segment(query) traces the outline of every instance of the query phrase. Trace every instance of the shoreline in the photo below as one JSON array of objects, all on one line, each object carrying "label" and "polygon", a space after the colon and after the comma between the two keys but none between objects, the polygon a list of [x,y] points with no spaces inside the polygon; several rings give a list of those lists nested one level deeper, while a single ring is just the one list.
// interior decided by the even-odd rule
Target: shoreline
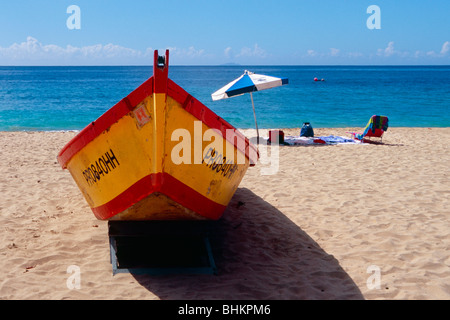
[{"label": "shoreline", "polygon": [[[81,132],[84,128],[82,129],[66,129],[44,130],[0,130],[0,133],[18,133],[23,132],[42,133],[72,132],[77,133]],[[392,127],[390,126],[388,130],[393,128],[402,129],[408,129],[406,128],[415,129],[446,129],[450,128],[450,126],[447,127],[443,126],[442,127],[438,126],[402,126]],[[334,129],[339,130],[345,129],[360,130],[364,129],[364,127],[350,126],[345,127],[313,127],[314,130],[330,130]],[[296,130],[300,130],[302,127],[290,127],[286,128],[280,127],[275,127],[271,128],[259,128],[260,131],[277,130],[283,130],[287,131]],[[241,131],[256,130],[255,128],[235,128],[240,131]]]},{"label": "shoreline", "polygon": [[[322,299],[413,300],[450,299],[450,240],[447,233],[450,228],[450,180],[448,175],[450,127],[390,127],[383,137],[383,144],[317,146],[286,146],[279,148],[279,166],[275,174],[262,175],[261,170],[268,164],[260,163],[249,169],[222,218],[218,222],[219,232],[211,239],[219,275],[180,275],[152,276],[124,274],[113,275],[110,262],[107,223],[96,219],[67,170],[62,170],[56,160],[57,152],[76,135],[74,131],[34,131],[0,132],[0,190],[3,200],[0,204],[0,223],[3,229],[0,238],[0,299],[10,300],[113,299],[184,300],[246,300],[313,300]],[[67,285],[69,267],[74,265],[81,269],[81,289],[70,289]],[[315,136],[334,134],[348,137],[347,131],[363,128],[314,128]],[[300,128],[281,129],[287,135],[299,135]],[[256,129],[238,129],[251,138]],[[260,136],[264,136],[269,129],[260,129]]]}]

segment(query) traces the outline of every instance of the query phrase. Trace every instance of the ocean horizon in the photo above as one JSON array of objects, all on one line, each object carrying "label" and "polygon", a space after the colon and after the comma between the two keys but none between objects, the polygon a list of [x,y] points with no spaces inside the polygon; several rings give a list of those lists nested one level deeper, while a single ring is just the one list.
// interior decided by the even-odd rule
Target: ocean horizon
[{"label": "ocean horizon", "polygon": [[[389,116],[389,127],[450,127],[450,65],[327,65],[275,66],[226,64],[215,66],[191,66],[169,65],[169,77],[189,93],[221,117],[237,128],[246,129],[255,127],[250,94],[212,102],[211,94],[238,77],[246,70],[262,74],[289,78],[289,85],[253,93],[258,128],[298,128],[305,122],[310,122],[314,128],[364,127],[371,116],[377,114]],[[152,65],[140,66],[0,66],[0,131],[51,131],[80,130],[95,120],[152,75]],[[325,81],[314,81],[316,77]]]}]

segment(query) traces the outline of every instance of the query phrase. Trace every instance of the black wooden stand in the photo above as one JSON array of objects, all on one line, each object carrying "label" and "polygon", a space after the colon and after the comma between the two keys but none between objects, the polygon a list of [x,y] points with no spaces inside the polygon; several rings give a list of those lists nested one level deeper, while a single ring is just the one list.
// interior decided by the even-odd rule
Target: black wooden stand
[{"label": "black wooden stand", "polygon": [[110,247],[110,253],[113,275],[120,273],[147,274],[155,275],[172,274],[218,274],[212,253],[209,237],[212,221],[108,221],[108,228]]}]

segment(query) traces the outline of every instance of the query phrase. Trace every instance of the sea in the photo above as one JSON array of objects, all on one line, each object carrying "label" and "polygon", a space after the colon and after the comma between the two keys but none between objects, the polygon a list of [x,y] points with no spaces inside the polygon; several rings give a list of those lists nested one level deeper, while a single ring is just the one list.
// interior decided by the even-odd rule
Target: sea
[{"label": "sea", "polygon": [[[249,94],[216,101],[212,101],[211,94],[243,74],[245,70],[266,75],[288,78],[290,84],[253,93],[258,128],[300,128],[304,122],[309,122],[315,128],[364,127],[371,116],[375,114],[389,116],[389,127],[450,127],[450,66],[252,66],[226,65],[222,66],[169,66],[169,77],[188,92],[221,117],[237,128],[246,129],[255,127],[251,98]],[[81,130],[126,96],[152,75],[152,66],[103,66],[65,67],[0,67],[0,131],[44,131]]]}]

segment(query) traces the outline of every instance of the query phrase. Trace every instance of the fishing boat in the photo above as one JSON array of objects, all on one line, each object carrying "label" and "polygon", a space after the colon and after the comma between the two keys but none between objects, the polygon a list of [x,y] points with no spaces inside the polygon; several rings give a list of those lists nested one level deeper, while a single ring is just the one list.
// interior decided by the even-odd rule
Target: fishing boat
[{"label": "fishing boat", "polygon": [[257,149],[243,134],[188,93],[168,77],[169,61],[169,50],[161,57],[156,49],[154,53],[153,75],[128,95],[77,134],[58,154],[57,159],[62,168],[68,170],[96,217],[101,220],[216,220],[221,217],[249,167],[255,165],[259,157]]}]

